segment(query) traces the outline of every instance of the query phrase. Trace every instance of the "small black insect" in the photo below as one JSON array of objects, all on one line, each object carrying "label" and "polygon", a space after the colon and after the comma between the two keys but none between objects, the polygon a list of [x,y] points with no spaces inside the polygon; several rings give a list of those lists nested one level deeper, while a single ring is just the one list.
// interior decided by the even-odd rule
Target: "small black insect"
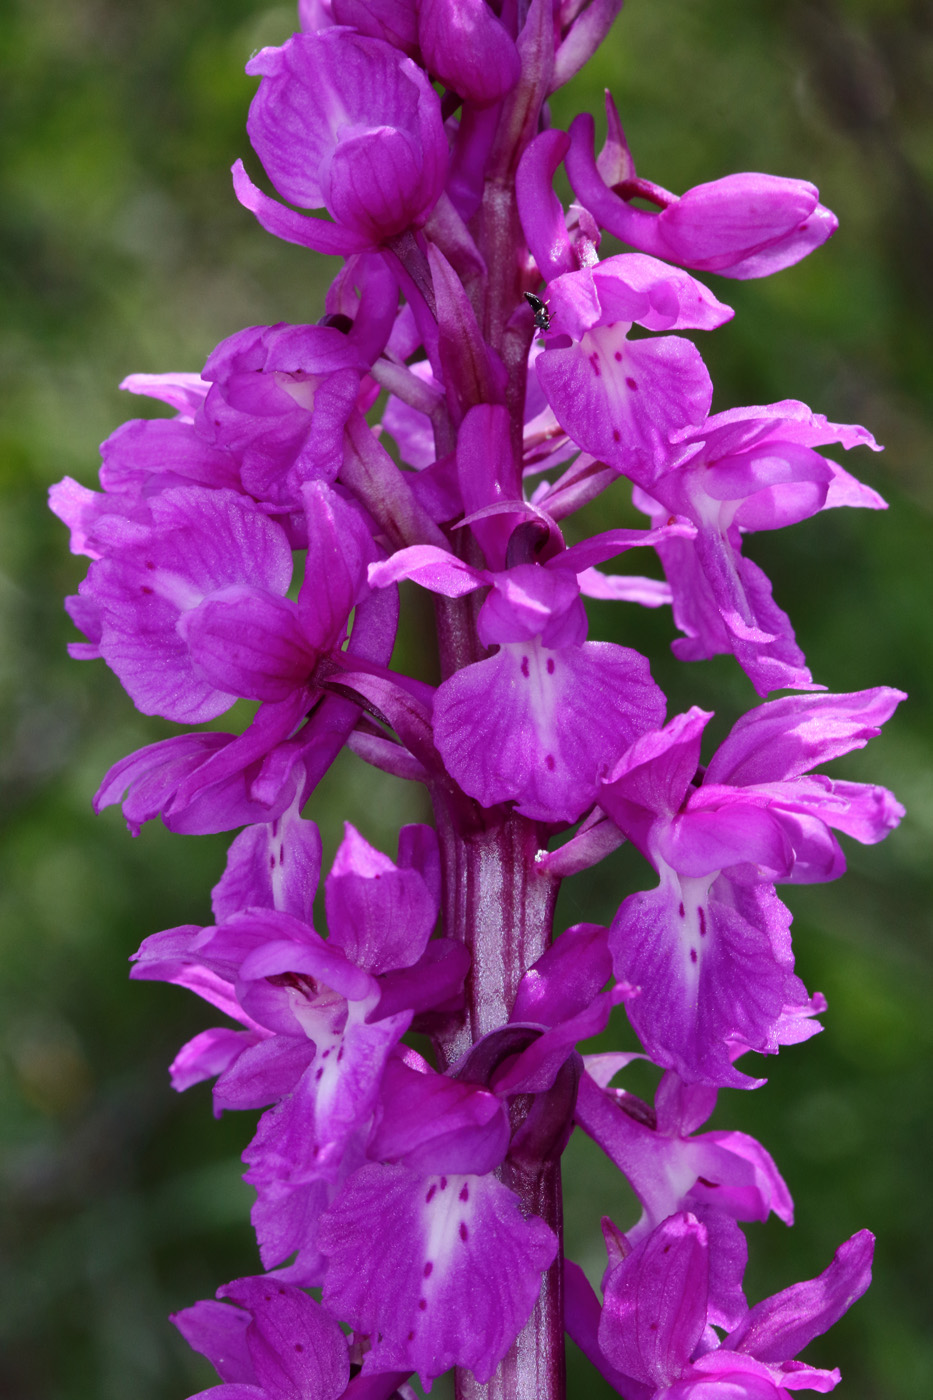
[{"label": "small black insect", "polygon": [[547,332],[550,327],[550,316],[545,302],[535,294],[530,292],[525,292],[524,297],[534,313],[534,324],[540,331]]}]

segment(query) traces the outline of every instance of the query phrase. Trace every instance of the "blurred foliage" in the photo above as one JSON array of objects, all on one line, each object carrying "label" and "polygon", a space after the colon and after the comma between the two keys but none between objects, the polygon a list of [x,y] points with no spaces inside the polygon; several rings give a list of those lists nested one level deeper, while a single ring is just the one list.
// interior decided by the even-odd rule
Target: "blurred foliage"
[{"label": "blurred foliage", "polygon": [[[125,417],[147,411],[115,390],[125,373],[199,367],[216,341],[247,324],[317,319],[330,270],[325,261],[266,236],[233,200],[227,169],[248,147],[243,124],[253,85],[241,72],[249,53],[292,32],[292,9],[247,1],[7,0],[0,21],[0,279],[2,286],[0,461],[0,714],[2,718],[0,900],[0,1281],[0,1394],[13,1400],[176,1400],[213,1382],[213,1372],[177,1339],[164,1316],[258,1266],[238,1157],[251,1131],[237,1114],[213,1121],[206,1087],[175,1098],[164,1065],[210,1013],[175,988],[125,982],[125,959],[151,930],[207,918],[209,887],[221,872],[227,838],[176,838],[155,827],[131,842],[117,811],[93,819],[89,797],[109,764],[169,729],[135,714],[106,668],[69,662],[61,601],[85,572],[43,504],[47,485],[67,473],[93,484],[97,443]],[[774,1153],[798,1201],[798,1227],[749,1226],[751,1299],[822,1270],[839,1241],[865,1224],[879,1234],[876,1281],[869,1295],[811,1356],[843,1368],[848,1400],[906,1400],[933,1391],[933,1351],[927,1326],[933,1261],[928,1224],[930,994],[931,634],[933,485],[927,470],[933,379],[929,332],[933,310],[933,4],[916,0],[630,0],[607,45],[552,109],[561,125],[612,85],[642,175],[675,190],[742,168],[811,177],[843,223],[833,243],[800,266],[762,283],[713,283],[738,312],[733,323],[701,342],[717,387],[716,408],[799,396],[836,421],[865,421],[888,449],[847,464],[891,500],[889,514],[834,512],[750,544],[794,620],[816,676],[838,691],[887,682],[911,691],[911,702],[867,752],[836,765],[841,774],[890,784],[910,808],[900,835],[877,849],[852,849],[850,874],[840,885],[790,890],[799,972],[831,1002],[824,1035],[766,1065],[766,1090],[722,1096],[715,1122],[757,1134]],[[594,605],[593,632],[646,650],[675,710],[695,702],[717,710],[717,735],[755,698],[728,658],[684,668],[670,659],[668,616]],[[344,756],[315,804],[330,857],[346,817],[389,850],[398,821],[421,815],[418,795]],[[566,1159],[568,1248],[599,1278],[598,1210],[630,1224],[632,1204],[597,1152],[575,1138]],[[645,873],[625,849],[563,894],[563,920],[609,919],[621,895],[643,883]],[[570,1393],[609,1394],[581,1362]],[[631,1040],[622,1019],[608,1040]]]}]

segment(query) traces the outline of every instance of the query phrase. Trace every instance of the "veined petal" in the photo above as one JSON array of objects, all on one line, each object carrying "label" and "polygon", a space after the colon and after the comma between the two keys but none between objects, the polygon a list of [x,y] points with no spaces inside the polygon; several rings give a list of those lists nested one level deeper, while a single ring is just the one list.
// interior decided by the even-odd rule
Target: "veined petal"
[{"label": "veined petal", "polygon": [[599,1328],[599,1346],[614,1367],[642,1382],[664,1388],[679,1378],[701,1336],[706,1320],[709,1270],[706,1231],[694,1215],[683,1213],[670,1217],[608,1273],[605,1285],[605,1300]]},{"label": "veined petal", "polygon": [[350,823],[345,823],[345,835],[325,883],[327,917],[331,943],[343,949],[350,960],[376,974],[413,965],[422,956],[437,916],[437,904],[418,870],[401,868],[366,842]]},{"label": "veined petal", "polygon": [[537,375],[559,422],[579,446],[650,489],[651,484],[670,456],[670,435],[686,424],[703,421],[712,399],[712,383],[700,353],[691,342],[675,335],[634,341],[627,339],[627,323],[587,330],[580,341],[564,347],[548,347],[536,362]]},{"label": "veined petal", "polygon": [[707,773],[707,781],[737,785],[768,783],[797,777],[818,764],[863,746],[880,732],[880,728],[906,696],[903,692],[885,686],[859,692],[785,697],[759,706],[741,717],[712,758]]},{"label": "veined petal", "polygon": [[732,1036],[763,1052],[774,1050],[773,1030],[786,1003],[801,999],[799,982],[793,976],[788,933],[789,913],[765,885],[746,891],[724,879],[680,879],[667,871],[658,889],[630,896],[622,905],[610,929],[615,975],[640,987],[640,995],[627,1004],[628,1017],[653,1061],[676,1070],[687,1081],[749,1088],[755,1084],[733,1067],[729,1051]]},{"label": "veined petal", "polygon": [[219,1296],[228,1298],[251,1314],[252,1320],[246,1332],[246,1342],[257,1380],[271,1400],[337,1400],[346,1386],[350,1371],[347,1342],[338,1325],[316,1301],[294,1286],[264,1278],[238,1279],[218,1290]]},{"label": "veined petal", "polygon": [[479,1383],[486,1383],[531,1313],[539,1292],[542,1273],[554,1259],[558,1241],[539,1217],[522,1218],[518,1198],[492,1176],[419,1174],[401,1166],[370,1164],[353,1175],[321,1221],[320,1246],[330,1260],[324,1286],[324,1306],[374,1340],[364,1363],[364,1374],[388,1370],[417,1370],[424,1383],[454,1366],[469,1366]]},{"label": "veined petal", "polygon": [[485,807],[511,800],[522,814],[543,821],[574,821],[595,798],[599,780],[632,739],[663,720],[664,701],[644,658],[626,648],[599,642],[552,651],[534,641],[504,645],[493,658],[461,669],[439,687],[434,708],[434,737],[448,773]]}]

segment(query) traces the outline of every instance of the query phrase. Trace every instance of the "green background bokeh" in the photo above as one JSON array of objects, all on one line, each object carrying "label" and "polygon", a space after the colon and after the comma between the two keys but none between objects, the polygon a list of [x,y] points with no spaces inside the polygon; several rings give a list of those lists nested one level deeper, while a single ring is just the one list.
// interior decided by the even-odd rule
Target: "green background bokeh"
[{"label": "green background bokeh", "polygon": [[[73,634],[60,603],[85,573],[44,504],[47,487],[66,473],[94,485],[97,444],[126,417],[155,410],[116,391],[127,372],[199,368],[215,343],[246,324],[317,320],[331,265],[266,235],[232,198],[228,166],[249,151],[243,124],[254,85],[241,71],[251,51],[292,32],[293,10],[245,0],[8,0],[0,13],[0,279],[2,283],[0,463],[0,919],[0,1395],[11,1400],[177,1400],[213,1382],[164,1317],[257,1265],[238,1157],[251,1132],[241,1114],[213,1121],[206,1087],[173,1096],[164,1070],[181,1041],[212,1022],[203,1005],[173,987],[126,983],[126,959],[147,933],[181,922],[204,922],[229,838],[175,838],[154,825],[132,842],[117,811],[91,816],[90,795],[113,760],[171,730],[136,714],[105,666],[69,662],[63,647]],[[602,52],[553,105],[556,123],[600,104],[600,87],[611,84],[642,175],[675,190],[742,168],[811,177],[842,221],[838,236],[805,263],[765,282],[711,284],[738,316],[701,345],[716,384],[715,409],[798,396],[835,420],[865,422],[888,448],[881,458],[860,452],[846,464],[891,501],[888,514],[836,511],[750,543],[793,620],[816,677],[836,691],[890,683],[912,699],[869,750],[835,766],[840,774],[891,785],[910,811],[898,836],[876,849],[850,848],[850,874],[838,885],[788,890],[800,975],[830,999],[825,1034],[767,1064],[764,1091],[722,1094],[715,1124],[757,1134],[775,1155],[797,1201],[797,1227],[749,1226],[751,1300],[822,1270],[839,1241],[866,1224],[879,1235],[875,1285],[850,1316],[808,1354],[821,1365],[841,1364],[848,1400],[906,1400],[933,1393],[929,1131],[931,828],[933,824],[930,613],[933,606],[933,484],[927,459],[933,413],[933,5],[917,0],[631,0]],[[645,650],[676,711],[693,702],[716,710],[719,734],[755,697],[730,658],[683,668],[669,657],[670,617],[594,604],[592,632]],[[399,821],[421,816],[418,794],[343,757],[313,806],[331,858],[345,817],[387,849]],[[567,1160],[569,1250],[599,1275],[599,1212],[630,1224],[629,1200],[586,1143],[573,1142]],[[644,882],[644,869],[625,851],[562,896],[563,921],[609,918],[620,896]],[[570,1387],[574,1397],[608,1394],[581,1368]]]}]

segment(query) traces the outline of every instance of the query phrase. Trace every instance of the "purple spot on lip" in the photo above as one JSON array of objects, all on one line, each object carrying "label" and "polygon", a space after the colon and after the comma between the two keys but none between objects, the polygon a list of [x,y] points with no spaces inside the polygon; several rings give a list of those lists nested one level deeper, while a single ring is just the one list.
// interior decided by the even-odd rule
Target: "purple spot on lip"
[{"label": "purple spot on lip", "polygon": [[528,678],[530,674],[529,656],[522,656],[521,669],[522,675],[526,678]]},{"label": "purple spot on lip", "polygon": [[463,1242],[466,1242],[468,1238],[468,1229],[464,1221],[460,1221],[459,1231],[460,1237]]},{"label": "purple spot on lip", "polygon": [[430,1276],[433,1270],[433,1261],[427,1261],[424,1266],[423,1275],[426,1278]]},{"label": "purple spot on lip", "polygon": [[469,1198],[469,1187],[465,1182],[459,1194],[459,1200],[466,1202]]},{"label": "purple spot on lip", "polygon": [[681,918],[685,918],[685,907],[683,901],[679,905],[679,914]]},{"label": "purple spot on lip", "polygon": [[621,441],[621,434],[620,430],[616,428],[617,429],[613,429],[613,440],[617,443]]},{"label": "purple spot on lip", "polygon": [[440,1179],[440,1187],[441,1191],[445,1190],[448,1184],[447,1179],[444,1175]]},{"label": "purple spot on lip", "polygon": [[694,949],[690,949],[690,959],[693,964],[696,964],[697,960],[697,951]]},{"label": "purple spot on lip", "polygon": [[270,854],[269,861],[270,868],[274,870],[276,862],[274,854]]},{"label": "purple spot on lip", "polygon": [[706,918],[704,909],[700,906],[698,909],[699,929],[701,937],[706,935],[707,930],[706,927]]},{"label": "purple spot on lip", "polygon": [[625,381],[626,385],[629,389],[633,391],[637,390],[638,386],[636,380],[630,376],[627,376]]},{"label": "purple spot on lip", "polygon": [[622,352],[618,350],[614,352],[614,357],[617,362],[621,362],[623,358]]},{"label": "purple spot on lip", "polygon": [[545,764],[548,771],[554,771],[556,764],[554,756],[548,753],[545,758]]},{"label": "purple spot on lip", "polygon": [[555,668],[555,662],[553,658],[548,658],[546,664],[547,674],[554,674]]},{"label": "purple spot on lip", "polygon": [[296,1342],[294,1345],[294,1350],[299,1353],[302,1353],[304,1350],[304,1344]]},{"label": "purple spot on lip", "polygon": [[601,377],[601,371],[598,354],[594,353],[589,356],[589,360],[594,374],[597,377]]},{"label": "purple spot on lip", "polygon": [[436,1184],[432,1184],[427,1193],[425,1199],[426,1204],[430,1203],[437,1189]]},{"label": "purple spot on lip", "polygon": [[427,1306],[427,1302],[425,1299],[421,1298],[418,1303],[418,1308],[422,1311],[426,1310]]}]

